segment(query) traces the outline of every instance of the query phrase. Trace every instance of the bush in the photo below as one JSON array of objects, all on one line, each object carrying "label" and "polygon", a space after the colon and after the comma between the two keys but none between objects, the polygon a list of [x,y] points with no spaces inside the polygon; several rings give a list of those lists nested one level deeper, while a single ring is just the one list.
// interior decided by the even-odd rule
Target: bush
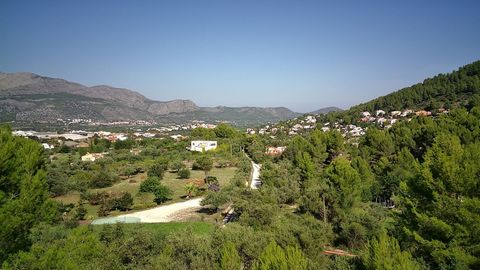
[{"label": "bush", "polygon": [[143,170],[139,167],[128,166],[122,169],[121,175],[128,176],[136,175],[137,174],[141,172]]},{"label": "bush", "polygon": [[99,217],[103,217],[108,215],[110,211],[111,207],[110,206],[109,201],[105,200],[106,201],[103,201],[99,208],[97,213]]},{"label": "bush", "polygon": [[75,218],[79,220],[84,220],[87,213],[87,209],[82,205],[79,205],[79,206],[76,210]]},{"label": "bush", "polygon": [[129,149],[133,147],[134,142],[135,141],[127,139],[129,140],[125,140],[121,141],[119,140],[114,143],[114,148],[115,150],[124,149]]},{"label": "bush", "polygon": [[103,188],[112,186],[115,181],[116,181],[116,177],[105,169],[103,169],[94,174],[94,175],[90,182],[90,187],[93,188]]},{"label": "bush", "polygon": [[188,179],[190,177],[191,173],[189,169],[187,168],[183,168],[178,171],[178,177],[181,179]]},{"label": "bush", "polygon": [[205,179],[205,183],[208,184],[219,184],[217,177],[213,176],[207,176]]},{"label": "bush", "polygon": [[178,172],[182,169],[186,167],[183,163],[182,161],[178,160],[174,162],[173,162],[171,166],[171,170],[174,171]]},{"label": "bush", "polygon": [[103,191],[101,192],[99,192],[91,194],[82,193],[82,195],[85,194],[85,196],[88,201],[91,205],[98,205],[105,201],[109,198],[109,194],[107,192]]},{"label": "bush", "polygon": [[129,192],[123,192],[121,196],[117,198],[112,199],[111,208],[112,210],[115,209],[122,211],[130,210],[133,204],[133,198]]},{"label": "bush", "polygon": [[70,147],[68,147],[68,146],[64,144],[60,147],[59,152],[60,153],[69,153],[70,151]]},{"label": "bush", "polygon": [[160,184],[159,185],[155,191],[154,193],[155,197],[154,201],[158,204],[160,204],[172,198],[169,197],[174,193],[168,187]]},{"label": "bush", "polygon": [[140,192],[150,192],[154,193],[159,185],[160,185],[160,179],[157,177],[148,177],[147,179],[140,184],[140,189],[139,187]]},{"label": "bush", "polygon": [[165,170],[165,167],[161,164],[157,163],[153,165],[149,168],[149,169],[147,173],[148,176],[151,177],[156,177],[160,179],[163,179],[164,174]]},{"label": "bush", "polygon": [[195,161],[192,166],[192,169],[197,170],[203,170],[205,173],[206,174],[212,169],[213,165],[213,160],[209,157],[205,155],[203,155],[198,158]]}]

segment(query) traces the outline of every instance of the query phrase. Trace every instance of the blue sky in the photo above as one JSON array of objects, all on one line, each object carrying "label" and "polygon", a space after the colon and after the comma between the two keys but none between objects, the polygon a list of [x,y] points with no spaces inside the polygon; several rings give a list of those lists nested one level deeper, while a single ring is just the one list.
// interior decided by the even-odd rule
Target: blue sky
[{"label": "blue sky", "polygon": [[74,81],[90,86],[104,84],[132,89],[154,100],[190,99],[202,106],[285,106],[299,112],[305,112],[327,106],[337,106],[345,108],[410,85],[437,74],[449,72],[463,65],[480,59],[480,1],[278,1],[231,1],[186,0],[166,1],[44,1],[0,0],[0,71],[7,72],[25,71]]}]

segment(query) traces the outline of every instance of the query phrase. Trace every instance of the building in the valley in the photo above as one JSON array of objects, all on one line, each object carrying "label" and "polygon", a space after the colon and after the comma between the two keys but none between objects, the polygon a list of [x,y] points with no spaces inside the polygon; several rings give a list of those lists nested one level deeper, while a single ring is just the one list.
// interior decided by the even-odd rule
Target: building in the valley
[{"label": "building in the valley", "polygon": [[84,155],[81,158],[82,161],[89,161],[94,162],[96,160],[104,157],[104,153],[88,153]]},{"label": "building in the valley", "polygon": [[191,141],[190,151],[196,151],[200,152],[213,150],[217,148],[217,141],[209,141],[200,140],[196,141]]}]

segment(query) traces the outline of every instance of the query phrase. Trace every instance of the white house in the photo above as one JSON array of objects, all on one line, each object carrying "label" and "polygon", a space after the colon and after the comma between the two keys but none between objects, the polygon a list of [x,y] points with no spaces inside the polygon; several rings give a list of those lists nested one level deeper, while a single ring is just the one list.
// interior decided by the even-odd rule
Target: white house
[{"label": "white house", "polygon": [[104,153],[87,153],[87,154],[82,156],[81,159],[83,161],[87,161],[94,162],[96,160],[104,157]]},{"label": "white house", "polygon": [[330,131],[330,127],[323,127],[320,129],[324,132],[326,132]]},{"label": "white house", "polygon": [[403,113],[400,111],[392,111],[390,112],[391,116],[399,116]]},{"label": "white house", "polygon": [[385,115],[385,111],[383,110],[376,110],[376,116],[381,116]]},{"label": "white house", "polygon": [[213,150],[217,148],[217,141],[191,141],[191,145],[190,150],[192,151],[196,151],[201,152],[206,151]]}]

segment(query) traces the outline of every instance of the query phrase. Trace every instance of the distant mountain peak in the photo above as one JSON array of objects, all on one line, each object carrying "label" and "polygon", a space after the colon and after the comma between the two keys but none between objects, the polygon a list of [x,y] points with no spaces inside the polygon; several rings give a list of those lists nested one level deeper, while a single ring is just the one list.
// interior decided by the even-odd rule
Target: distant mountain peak
[{"label": "distant mountain peak", "polygon": [[311,114],[325,114],[330,112],[339,111],[343,111],[343,109],[337,107],[332,106],[328,107],[325,107],[308,113]]}]

